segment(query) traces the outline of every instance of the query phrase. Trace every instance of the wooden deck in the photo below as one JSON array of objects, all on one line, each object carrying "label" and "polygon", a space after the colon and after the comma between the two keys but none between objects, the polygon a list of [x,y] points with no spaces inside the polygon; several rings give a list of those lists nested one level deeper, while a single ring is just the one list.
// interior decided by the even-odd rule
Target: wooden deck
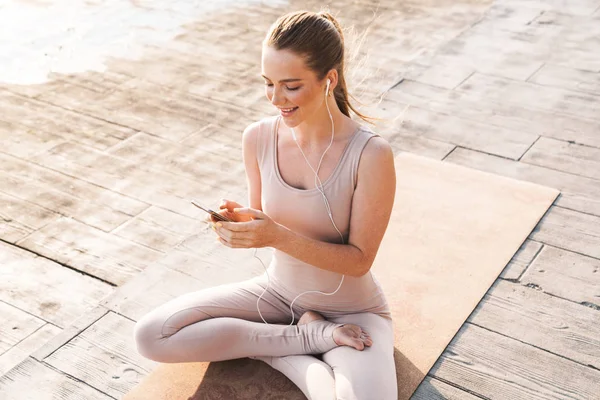
[{"label": "wooden deck", "polygon": [[[241,130],[249,123],[273,112],[264,98],[260,75],[260,43],[270,23],[285,12],[302,8],[318,10],[323,1],[249,2],[195,15],[180,2],[164,2],[163,10],[135,2],[86,2],[84,18],[121,21],[138,18],[147,27],[135,29],[144,44],[103,60],[106,70],[50,74],[48,82],[23,85],[0,75],[0,399],[120,399],[156,365],[136,354],[131,335],[134,322],[151,309],[177,295],[206,286],[248,278],[262,271],[260,264],[239,269],[249,253],[227,251],[206,239],[202,216],[187,200],[196,197],[211,205],[223,197],[245,200],[245,180],[241,157]],[[353,2],[327,1],[345,25],[354,25],[358,32],[370,27],[350,86],[369,105],[385,94],[381,103],[364,109],[386,120],[376,128],[398,152],[405,151],[559,189],[560,196],[466,322],[414,395],[414,399],[600,399],[600,0],[408,0],[358,0]],[[17,61],[26,53],[9,46],[22,39],[0,37],[0,62]],[[181,25],[181,30],[159,40],[160,29],[151,24],[167,16]],[[221,255],[226,261],[217,268],[201,260],[204,254]],[[109,30],[99,30],[94,44],[110,41]],[[45,45],[38,40],[21,44],[38,50]],[[43,2],[24,2],[22,7],[43,7]],[[13,9],[0,5],[0,15]],[[40,26],[39,39],[48,33]]]}]

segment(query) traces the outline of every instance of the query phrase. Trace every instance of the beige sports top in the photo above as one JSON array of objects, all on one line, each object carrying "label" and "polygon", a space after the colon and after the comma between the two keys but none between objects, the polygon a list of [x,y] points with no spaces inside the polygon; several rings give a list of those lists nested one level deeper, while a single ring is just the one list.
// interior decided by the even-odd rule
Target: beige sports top
[{"label": "beige sports top", "polygon": [[[335,229],[327,213],[323,198],[317,189],[298,189],[286,183],[280,174],[277,155],[277,139],[280,116],[263,119],[259,123],[260,130],[257,143],[257,158],[260,171],[262,188],[261,197],[263,211],[277,222],[300,234],[318,240],[340,244],[340,236]],[[363,150],[370,139],[376,135],[366,127],[360,126],[349,140],[336,167],[331,174],[323,183],[323,189],[329,202],[334,220],[347,244],[353,196],[356,187],[359,161]],[[327,293],[335,292],[343,275],[315,267],[278,250],[274,250],[273,258],[268,270],[271,283],[275,289],[292,298],[305,291],[318,290]],[[327,306],[336,311],[363,310],[365,307],[374,313],[386,304],[384,297],[378,283],[370,272],[359,278],[346,276],[340,289],[335,295],[327,296],[317,293],[305,293],[294,304],[301,306],[319,305],[320,310]]]}]

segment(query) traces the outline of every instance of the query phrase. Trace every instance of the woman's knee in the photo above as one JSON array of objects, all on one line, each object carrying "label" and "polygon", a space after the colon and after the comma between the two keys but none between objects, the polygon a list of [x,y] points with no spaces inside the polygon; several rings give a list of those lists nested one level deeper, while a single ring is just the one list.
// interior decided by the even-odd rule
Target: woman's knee
[{"label": "woman's knee", "polygon": [[147,315],[139,320],[134,326],[133,333],[134,342],[138,353],[144,357],[155,361],[162,362],[161,351],[161,343],[164,339],[160,333],[161,327]]},{"label": "woman's knee", "polygon": [[397,382],[395,378],[390,380],[386,373],[378,373],[378,368],[374,368],[371,372],[364,371],[360,375],[342,378],[339,374],[336,374],[336,388],[337,400],[369,400],[373,399],[384,400],[397,400]]}]

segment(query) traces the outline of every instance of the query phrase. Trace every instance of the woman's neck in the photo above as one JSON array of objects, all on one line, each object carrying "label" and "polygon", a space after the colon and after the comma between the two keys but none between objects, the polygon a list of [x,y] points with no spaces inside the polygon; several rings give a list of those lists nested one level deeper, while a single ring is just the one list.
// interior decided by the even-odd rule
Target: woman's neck
[{"label": "woman's neck", "polygon": [[[323,112],[315,113],[312,118],[303,122],[294,128],[295,134],[299,143],[317,146],[331,140],[332,128],[331,120],[326,108],[323,106]],[[329,106],[334,125],[334,139],[340,138],[340,135],[347,131],[348,123],[355,123],[342,113],[339,109],[334,99],[331,98]]]}]

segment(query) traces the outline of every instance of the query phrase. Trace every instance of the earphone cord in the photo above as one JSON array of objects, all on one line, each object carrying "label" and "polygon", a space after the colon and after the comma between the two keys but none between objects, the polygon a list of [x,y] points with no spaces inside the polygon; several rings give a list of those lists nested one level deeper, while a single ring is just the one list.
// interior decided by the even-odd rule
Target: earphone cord
[{"label": "earphone cord", "polygon": [[[334,135],[334,122],[329,107],[327,99],[327,94],[329,91],[329,80],[328,82],[325,97],[325,101],[328,113],[331,121],[332,129],[332,134],[330,143],[321,157],[316,170],[311,165],[301,147],[298,143],[293,128],[291,129],[294,140],[296,143],[308,165],[315,175],[315,187],[323,197],[327,212],[333,226],[340,236],[342,244],[344,244],[344,239],[343,235],[339,230],[334,221],[329,203],[325,195],[322,182],[318,175],[322,162],[327,151],[329,150],[333,143]],[[340,283],[335,291],[331,293],[327,293],[319,291],[305,291],[294,298],[290,305],[292,320],[289,326],[292,326],[294,322],[293,304],[299,297],[307,293],[317,293],[329,296],[338,292],[341,287],[345,277],[343,274]],[[267,268],[261,259],[256,255],[257,251],[255,247],[253,256],[261,263],[266,272],[268,280],[267,286],[257,300],[257,309],[261,318],[265,324],[269,325],[265,320],[260,312],[259,303],[260,300],[270,285],[270,278],[268,274]]]}]

